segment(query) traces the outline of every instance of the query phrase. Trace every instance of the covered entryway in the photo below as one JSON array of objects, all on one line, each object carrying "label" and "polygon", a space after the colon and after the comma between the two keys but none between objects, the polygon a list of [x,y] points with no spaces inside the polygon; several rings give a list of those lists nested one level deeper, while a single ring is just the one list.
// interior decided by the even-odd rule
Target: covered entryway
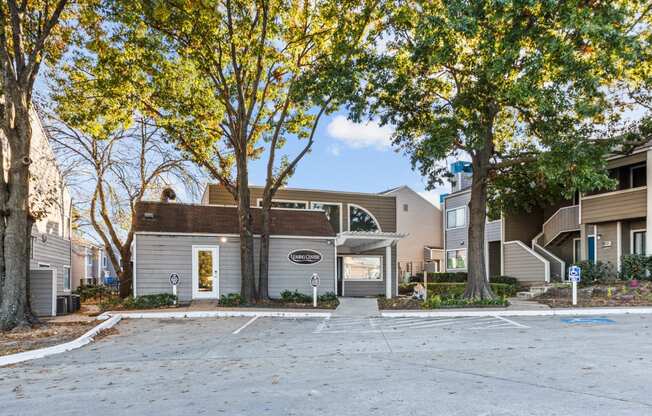
[{"label": "covered entryway", "polygon": [[362,297],[383,295],[389,298],[397,294],[397,280],[396,243],[406,234],[383,232],[370,232],[348,231],[337,234],[336,242],[338,259],[337,263],[338,283],[338,295],[343,296]]}]

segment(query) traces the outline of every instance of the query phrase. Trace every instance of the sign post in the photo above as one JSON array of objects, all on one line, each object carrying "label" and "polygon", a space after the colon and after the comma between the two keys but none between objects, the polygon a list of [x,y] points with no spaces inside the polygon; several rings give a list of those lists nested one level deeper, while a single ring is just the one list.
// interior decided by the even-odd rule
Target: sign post
[{"label": "sign post", "polygon": [[577,305],[577,285],[581,280],[581,267],[573,265],[569,269],[568,276],[572,283],[572,305],[575,306]]},{"label": "sign post", "polygon": [[427,283],[428,285],[427,278],[427,272],[424,267],[423,273],[424,285],[424,301],[427,301],[428,297],[428,288]]},{"label": "sign post", "polygon": [[311,285],[313,289],[313,307],[316,308],[317,306],[317,294],[318,288],[320,284],[320,279],[317,273],[313,273],[313,274],[310,280]]},{"label": "sign post", "polygon": [[175,306],[177,303],[177,286],[179,282],[179,275],[175,273],[171,273],[169,279],[170,283],[172,286],[172,293],[174,297],[174,301],[173,302]]}]

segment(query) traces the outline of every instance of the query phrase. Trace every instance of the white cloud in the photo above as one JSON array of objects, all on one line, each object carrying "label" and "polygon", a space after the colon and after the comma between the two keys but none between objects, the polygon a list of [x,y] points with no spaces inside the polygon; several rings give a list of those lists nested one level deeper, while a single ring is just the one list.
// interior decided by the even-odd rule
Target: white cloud
[{"label": "white cloud", "polygon": [[391,136],[394,130],[389,126],[381,126],[376,122],[358,123],[348,120],[345,116],[339,115],[333,118],[327,126],[327,131],[330,136],[344,143],[353,148],[360,148],[373,147],[379,150],[383,150],[387,148],[391,145]]}]

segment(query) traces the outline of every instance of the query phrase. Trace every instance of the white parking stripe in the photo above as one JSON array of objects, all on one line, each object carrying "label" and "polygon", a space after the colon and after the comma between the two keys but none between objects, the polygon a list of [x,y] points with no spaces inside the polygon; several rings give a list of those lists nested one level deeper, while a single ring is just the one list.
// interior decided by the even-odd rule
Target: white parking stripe
[{"label": "white parking stripe", "polygon": [[516,322],[510,319],[506,318],[502,316],[495,316],[495,317],[511,324],[522,328],[528,328],[530,327]]},{"label": "white parking stripe", "polygon": [[247,327],[259,318],[259,316],[255,316],[247,322],[242,326],[234,331],[233,334],[238,334]]}]

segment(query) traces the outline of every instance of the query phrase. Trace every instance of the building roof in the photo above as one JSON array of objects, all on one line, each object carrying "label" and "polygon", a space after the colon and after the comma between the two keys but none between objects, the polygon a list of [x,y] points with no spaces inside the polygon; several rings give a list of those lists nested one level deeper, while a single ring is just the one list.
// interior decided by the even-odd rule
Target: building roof
[{"label": "building roof", "polygon": [[[202,233],[211,234],[238,234],[238,216],[237,207],[157,202],[141,202],[136,205],[136,221],[135,228],[136,232]],[[335,232],[323,211],[308,210],[271,209],[271,235],[318,237],[335,237]],[[261,208],[251,208],[254,234],[261,234],[262,226]]]}]

